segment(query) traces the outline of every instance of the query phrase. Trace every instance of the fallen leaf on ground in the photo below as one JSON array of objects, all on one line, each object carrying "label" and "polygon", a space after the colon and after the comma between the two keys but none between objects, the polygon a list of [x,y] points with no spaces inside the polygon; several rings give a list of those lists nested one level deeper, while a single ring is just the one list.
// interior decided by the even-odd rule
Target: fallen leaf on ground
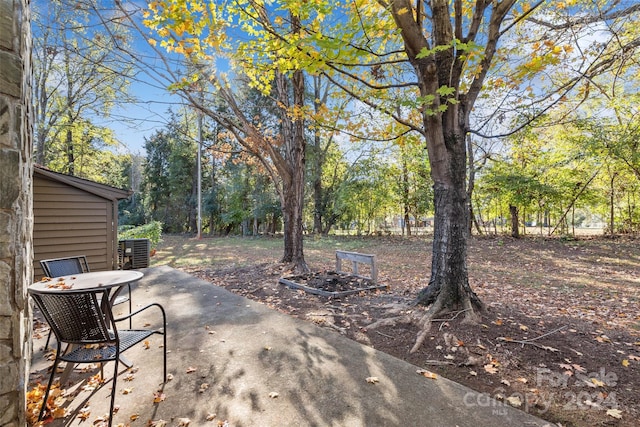
[{"label": "fallen leaf on ground", "polygon": [[573,367],[576,371],[584,373],[586,372],[586,369],[581,366],[577,364],[572,364]]},{"label": "fallen leaf on ground", "polygon": [[279,393],[275,392],[270,392],[268,396],[275,399],[275,398],[279,397]]},{"label": "fallen leaf on ground", "polygon": [[517,396],[509,396],[506,400],[510,405],[515,407],[518,408],[522,405],[522,403],[521,399]]},{"label": "fallen leaf on ground", "polygon": [[191,373],[197,371],[197,368],[193,367],[189,367],[186,369],[186,373]]},{"label": "fallen leaf on ground", "polygon": [[206,417],[206,421],[212,421],[216,418],[217,414],[213,413],[208,413]]},{"label": "fallen leaf on ground", "polygon": [[188,427],[191,421],[189,418],[179,418],[177,419],[178,423],[178,426],[181,427]]},{"label": "fallen leaf on ground", "polygon": [[484,365],[484,370],[488,373],[492,374],[496,374],[498,371],[496,367],[492,364],[486,364],[488,365]]},{"label": "fallen leaf on ground", "polygon": [[163,393],[159,391],[158,391],[154,393],[154,397],[153,402],[155,403],[159,403],[165,400],[166,399],[166,395]]},{"label": "fallen leaf on ground", "polygon": [[629,361],[627,359],[623,359],[625,360],[621,360],[623,361],[621,362],[623,367],[628,367],[629,365]]},{"label": "fallen leaf on ground", "polygon": [[610,416],[614,418],[621,419],[622,417],[622,411],[621,411],[618,409],[610,409],[605,413]]},{"label": "fallen leaf on ground", "polygon": [[379,378],[377,377],[367,377],[366,379],[367,383],[369,383],[374,384],[379,382]]},{"label": "fallen leaf on ground", "polygon": [[203,393],[209,388],[209,384],[208,383],[205,383],[201,384],[199,389],[199,393]]},{"label": "fallen leaf on ground", "polygon": [[159,420],[153,420],[149,421],[148,426],[149,427],[166,427],[168,423],[167,421],[161,419]]},{"label": "fallen leaf on ground", "polygon": [[418,369],[420,370],[417,370],[417,373],[427,378],[432,379],[436,379],[438,378],[437,374],[434,373],[430,371],[422,369]]}]

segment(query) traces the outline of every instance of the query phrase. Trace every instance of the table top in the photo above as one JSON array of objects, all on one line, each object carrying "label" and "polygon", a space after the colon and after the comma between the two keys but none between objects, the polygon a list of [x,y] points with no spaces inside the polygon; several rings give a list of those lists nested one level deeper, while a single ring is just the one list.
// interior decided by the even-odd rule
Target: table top
[{"label": "table top", "polygon": [[43,280],[36,282],[29,286],[29,290],[40,292],[67,292],[106,289],[125,285],[139,280],[143,277],[143,273],[133,270],[110,270],[108,271],[102,271],[82,273]]}]

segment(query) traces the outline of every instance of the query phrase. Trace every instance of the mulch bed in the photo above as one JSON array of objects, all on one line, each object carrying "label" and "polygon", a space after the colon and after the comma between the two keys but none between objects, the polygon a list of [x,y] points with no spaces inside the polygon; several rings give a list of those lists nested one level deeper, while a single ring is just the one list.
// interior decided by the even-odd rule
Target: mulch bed
[{"label": "mulch bed", "polygon": [[294,289],[299,289],[311,294],[334,298],[341,297],[361,292],[384,289],[388,286],[378,284],[367,278],[331,271],[325,271],[323,272],[313,272],[280,278],[279,283]]}]

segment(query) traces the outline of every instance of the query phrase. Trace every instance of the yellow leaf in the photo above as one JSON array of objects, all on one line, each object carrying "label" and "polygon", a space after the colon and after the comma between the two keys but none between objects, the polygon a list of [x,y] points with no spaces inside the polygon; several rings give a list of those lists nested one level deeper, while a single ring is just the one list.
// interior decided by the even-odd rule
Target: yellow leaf
[{"label": "yellow leaf", "polygon": [[130,416],[130,420],[132,421],[136,421],[139,417],[139,414],[133,414]]},{"label": "yellow leaf", "polygon": [[418,370],[417,369],[417,373],[427,378],[432,379],[436,379],[438,378],[437,374],[434,373],[430,371],[422,369]]},{"label": "yellow leaf", "polygon": [[397,14],[399,15],[403,15],[407,13],[408,13],[408,8],[404,7],[406,8],[402,8],[398,10]]},{"label": "yellow leaf", "polygon": [[622,360],[622,366],[627,367],[629,366],[629,361],[627,359],[623,359],[625,360]]},{"label": "yellow leaf", "polygon": [[52,415],[54,419],[64,418],[63,417],[65,416],[65,409],[60,407],[58,407],[54,409]]},{"label": "yellow leaf", "polygon": [[521,329],[519,330],[526,331],[524,332],[528,331],[529,328],[525,325],[520,324],[519,328]]}]

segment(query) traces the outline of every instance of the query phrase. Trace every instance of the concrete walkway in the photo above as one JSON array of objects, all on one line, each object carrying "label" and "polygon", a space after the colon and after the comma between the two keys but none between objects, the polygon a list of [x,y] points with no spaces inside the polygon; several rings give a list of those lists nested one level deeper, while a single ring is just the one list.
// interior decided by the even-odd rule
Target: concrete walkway
[{"label": "concrete walkway", "polygon": [[[429,379],[417,373],[418,367],[345,338],[337,333],[288,316],[169,267],[164,266],[144,269],[145,276],[133,289],[134,306],[158,301],[166,308],[168,319],[168,370],[173,378],[162,388],[162,361],[161,336],[153,336],[149,350],[139,345],[124,354],[134,362],[134,374],[121,369],[117,384],[116,404],[119,408],[112,425],[222,426],[238,427],[327,426],[439,426],[455,427],[545,426],[546,422],[443,378]],[[55,426],[92,426],[95,420],[108,411],[111,381],[94,391],[83,391],[67,405],[71,415],[48,425]],[[49,362],[44,361],[35,343],[33,370],[44,370]],[[158,326],[156,313],[150,312],[133,325],[139,327],[146,322]],[[69,390],[82,388],[90,374],[75,372],[72,377],[78,384]],[[154,404],[154,392],[163,393],[164,400]],[[90,415],[83,421],[79,415],[83,406]],[[163,420],[168,423],[147,424],[149,420]],[[369,377],[378,378],[376,383],[366,382]],[[105,369],[105,378],[110,378],[109,369]]]}]

